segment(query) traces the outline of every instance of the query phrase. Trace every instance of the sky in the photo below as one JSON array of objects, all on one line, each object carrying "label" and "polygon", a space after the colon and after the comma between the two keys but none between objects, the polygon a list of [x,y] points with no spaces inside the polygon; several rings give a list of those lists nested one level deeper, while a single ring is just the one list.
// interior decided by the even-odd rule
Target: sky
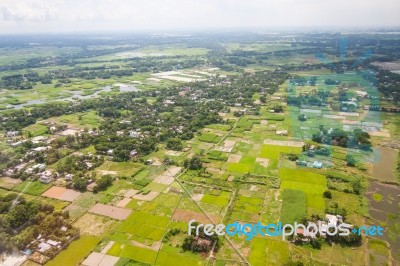
[{"label": "sky", "polygon": [[0,34],[10,34],[48,32],[90,32],[113,31],[127,31],[131,32],[181,30],[224,29],[267,28],[298,28],[351,27],[400,26],[400,0],[0,0]]}]

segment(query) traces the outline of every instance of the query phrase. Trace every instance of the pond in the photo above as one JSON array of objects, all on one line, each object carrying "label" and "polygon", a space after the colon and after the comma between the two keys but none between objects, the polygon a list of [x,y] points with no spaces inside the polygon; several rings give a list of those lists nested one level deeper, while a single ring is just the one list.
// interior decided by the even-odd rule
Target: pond
[{"label": "pond", "polygon": [[380,180],[384,181],[395,182],[399,180],[395,172],[395,168],[397,157],[398,151],[387,147],[377,147],[375,150],[375,158],[372,169],[370,174],[374,177]]},{"label": "pond", "polygon": [[[79,99],[86,99],[98,97],[100,93],[105,92],[111,92],[112,90],[112,86],[105,86],[98,89],[93,93],[92,94],[84,95],[85,91],[81,90],[75,91],[68,91],[69,94],[70,92],[70,96],[57,99],[49,101],[42,99],[30,100],[24,103],[18,104],[13,105],[9,104],[5,107],[8,109],[20,109],[27,106],[46,103],[46,102],[57,101],[73,101]],[[126,84],[122,84],[118,83],[113,86],[119,87],[119,91],[122,92],[133,92],[140,91],[134,85]]]},{"label": "pond", "polygon": [[367,193],[370,208],[369,211],[371,218],[368,222],[374,225],[381,225],[384,229],[384,236],[377,237],[390,243],[392,254],[396,260],[400,261],[400,187],[396,185],[384,184],[375,181],[370,183],[369,189]]}]

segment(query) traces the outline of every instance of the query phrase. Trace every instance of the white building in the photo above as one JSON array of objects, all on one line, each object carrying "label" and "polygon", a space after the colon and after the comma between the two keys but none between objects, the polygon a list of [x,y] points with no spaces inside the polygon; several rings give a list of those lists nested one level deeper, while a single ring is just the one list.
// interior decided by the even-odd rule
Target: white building
[{"label": "white building", "polygon": [[46,184],[50,183],[53,179],[53,175],[51,171],[47,170],[43,172],[40,176],[39,181]]}]

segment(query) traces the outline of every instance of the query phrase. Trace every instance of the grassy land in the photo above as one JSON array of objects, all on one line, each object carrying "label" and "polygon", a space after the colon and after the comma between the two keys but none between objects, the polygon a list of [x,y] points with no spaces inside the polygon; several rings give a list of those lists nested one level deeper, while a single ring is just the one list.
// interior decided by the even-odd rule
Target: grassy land
[{"label": "grassy land", "polygon": [[251,243],[250,255],[249,256],[249,261],[251,265],[282,265],[288,261],[289,257],[289,247],[287,242],[280,241],[269,238],[254,238]]},{"label": "grassy land", "polygon": [[154,251],[146,248],[135,247],[137,246],[126,245],[116,242],[107,253],[109,255],[128,258],[141,262],[146,263],[153,264],[155,260],[157,254],[158,253]]},{"label": "grassy land", "polygon": [[64,115],[57,117],[49,119],[49,121],[50,121],[78,128],[89,128],[87,129],[97,128],[100,124],[100,122],[101,118],[97,115],[95,111],[92,111],[84,113],[79,113],[68,115]]},{"label": "grassy land", "polygon": [[198,138],[200,141],[212,143],[217,143],[222,139],[216,135],[212,133],[205,132],[201,134]]},{"label": "grassy land", "polygon": [[45,134],[48,130],[47,126],[40,124],[33,124],[23,129],[23,132],[30,133],[32,137],[33,137]]},{"label": "grassy land", "polygon": [[300,154],[301,152],[301,148],[297,147],[281,146],[274,145],[270,145],[264,144],[262,147],[260,155],[260,157],[265,158],[278,160],[281,153],[291,153]]},{"label": "grassy land", "polygon": [[95,169],[96,172],[101,175],[104,174],[109,174],[121,176],[130,176],[134,174],[140,169],[144,166],[143,165],[138,163],[129,162],[119,162],[105,161],[101,166]]},{"label": "grassy land", "polygon": [[287,189],[284,189],[282,193],[282,199],[281,220],[283,224],[290,223],[299,222],[302,218],[306,216],[307,210],[306,194],[303,191]]},{"label": "grassy land", "polygon": [[325,210],[325,202],[322,196],[323,192],[327,189],[326,184],[326,180],[325,176],[304,170],[300,169],[290,169],[284,168],[280,169],[281,187],[283,189],[288,189],[302,191],[306,194],[307,200],[307,215],[318,214],[323,214]]},{"label": "grassy land", "polygon": [[206,194],[202,197],[201,202],[207,203],[209,204],[213,204],[221,206],[225,206],[228,204],[229,198],[229,193],[226,193],[222,194],[222,193],[218,196]]},{"label": "grassy land", "polygon": [[169,221],[169,218],[161,216],[151,214],[141,211],[136,211],[123,222],[117,229],[118,232],[131,235],[133,240],[146,244],[150,244],[154,241],[158,241],[161,240]]},{"label": "grassy land", "polygon": [[42,194],[43,193],[53,185],[49,184],[44,184],[38,181],[33,181],[35,182],[29,181],[24,181],[13,189],[14,191],[23,192],[23,193],[37,196]]},{"label": "grassy land", "polygon": [[104,203],[106,202],[102,202],[102,198],[105,196],[101,194],[100,193],[96,194],[89,192],[85,192],[80,195],[72,204],[68,206],[68,210],[72,219],[75,219],[81,216],[86,212],[93,206],[98,202],[100,202]]},{"label": "grassy land", "polygon": [[46,262],[46,266],[56,266],[61,265],[70,266],[77,265],[95,248],[99,241],[99,239],[95,237],[91,236],[82,236],[77,240],[72,242],[66,249],[61,252],[52,260],[47,263]]},{"label": "grassy land", "polygon": [[157,259],[156,264],[157,265],[175,266],[176,265],[204,265],[203,261],[186,256],[185,256],[175,253],[160,252]]}]

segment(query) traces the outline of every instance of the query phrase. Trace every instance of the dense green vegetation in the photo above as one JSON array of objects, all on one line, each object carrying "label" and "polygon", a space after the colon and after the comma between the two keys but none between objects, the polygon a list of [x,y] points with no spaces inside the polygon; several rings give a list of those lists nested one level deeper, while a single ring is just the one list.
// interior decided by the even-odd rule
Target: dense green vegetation
[{"label": "dense green vegetation", "polygon": [[[69,218],[68,212],[58,212],[54,211],[54,206],[47,204],[42,204],[35,201],[28,201],[23,197],[17,195],[12,193],[5,196],[0,196],[0,252],[11,251],[16,247],[20,249],[33,248],[39,244],[34,241],[40,234],[44,239],[49,238],[55,241],[60,241],[63,245],[68,243],[70,238],[76,236],[78,232],[71,225],[67,219]],[[45,252],[50,257],[58,250],[56,249],[51,249]],[[62,231],[61,226],[65,226],[68,230]]]},{"label": "dense green vegetation", "polygon": [[[398,231],[398,206],[394,204],[398,191],[397,180],[386,178],[391,172],[379,172],[376,161],[380,145],[398,149],[399,131],[398,103],[399,75],[380,63],[400,64],[398,34],[347,34],[346,55],[340,44],[344,36],[337,33],[246,34],[232,33],[224,35],[198,34],[187,36],[124,36],[105,38],[38,36],[34,47],[27,37],[8,37],[0,40],[0,110],[0,252],[30,249],[38,252],[38,235],[66,244],[81,232],[80,236],[50,261],[49,265],[79,265],[92,251],[118,257],[117,265],[195,265],[204,262],[221,265],[244,262],[244,257],[253,265],[352,264],[373,262],[374,256],[385,254],[386,264],[394,264],[388,254],[394,258]],[[194,218],[200,223],[285,223],[326,221],[325,214],[340,215],[344,222],[356,226],[378,222],[389,227],[385,246],[362,236],[305,238],[301,235],[285,241],[279,239],[254,237],[250,242],[234,236],[229,244],[225,239],[203,234],[197,237],[187,235],[187,222]],[[399,158],[390,160],[383,168],[400,171]],[[385,180],[388,191],[377,191],[374,181]],[[384,212],[385,220],[369,210],[369,205]],[[59,250],[53,248],[46,254],[50,258]],[[96,204],[102,208],[103,213],[96,213]],[[365,50],[373,51],[369,57],[364,57]],[[52,187],[52,193],[41,194]]]}]

